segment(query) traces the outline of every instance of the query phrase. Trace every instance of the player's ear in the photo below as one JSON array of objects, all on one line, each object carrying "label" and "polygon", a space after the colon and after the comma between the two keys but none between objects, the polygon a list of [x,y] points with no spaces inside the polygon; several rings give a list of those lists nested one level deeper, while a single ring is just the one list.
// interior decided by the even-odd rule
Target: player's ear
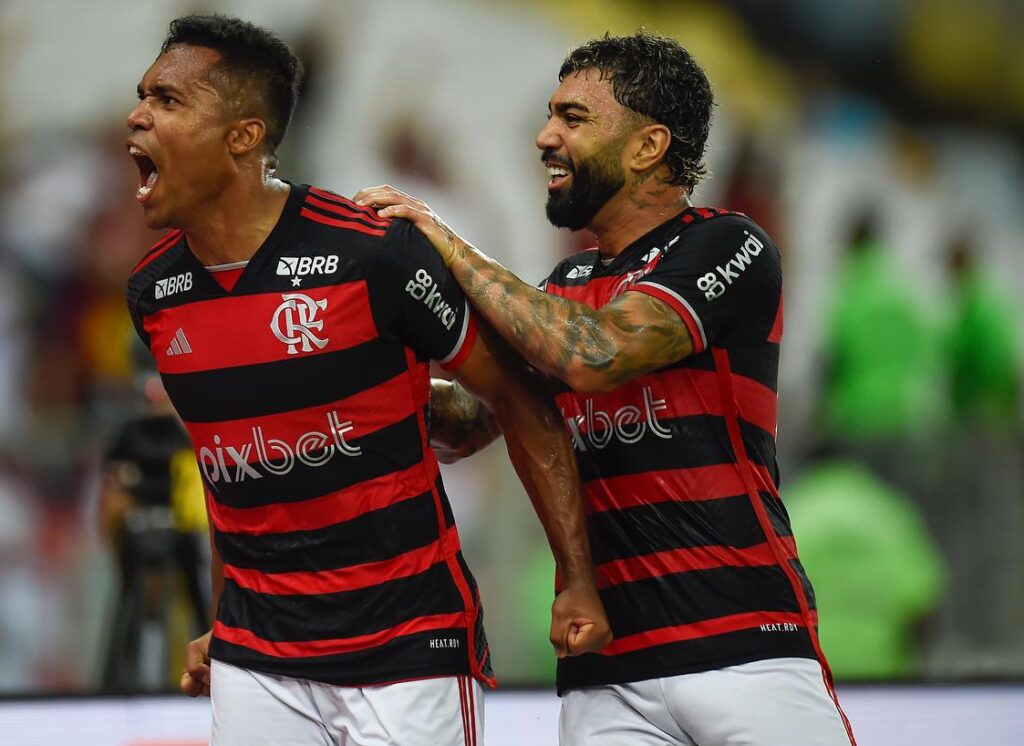
[{"label": "player's ear", "polygon": [[261,145],[265,137],[266,131],[265,123],[260,118],[251,118],[237,121],[227,133],[227,144],[229,152],[236,157],[257,149]]},{"label": "player's ear", "polygon": [[631,161],[631,168],[638,172],[646,172],[660,164],[663,160],[671,141],[671,133],[665,125],[658,123],[653,123],[637,130],[632,136]]}]

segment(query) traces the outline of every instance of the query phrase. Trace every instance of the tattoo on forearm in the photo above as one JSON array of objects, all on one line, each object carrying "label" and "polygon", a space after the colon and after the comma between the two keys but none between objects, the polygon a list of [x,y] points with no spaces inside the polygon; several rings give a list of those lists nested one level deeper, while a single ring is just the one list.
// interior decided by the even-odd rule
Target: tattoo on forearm
[{"label": "tattoo on forearm", "polygon": [[[578,365],[603,374],[613,386],[679,359],[690,351],[690,339],[678,316],[661,302],[644,296],[640,314],[616,306],[615,300],[601,311],[539,291],[522,281],[506,269],[459,240],[454,254],[453,271],[469,298],[527,359],[544,372],[565,380],[569,370]],[[623,352],[623,339],[643,344],[631,344],[629,353]]]},{"label": "tattoo on forearm", "polygon": [[500,434],[500,428],[492,415],[475,397],[456,382],[432,381],[430,395],[430,416],[429,433],[431,443],[462,452],[469,455],[490,443]]}]

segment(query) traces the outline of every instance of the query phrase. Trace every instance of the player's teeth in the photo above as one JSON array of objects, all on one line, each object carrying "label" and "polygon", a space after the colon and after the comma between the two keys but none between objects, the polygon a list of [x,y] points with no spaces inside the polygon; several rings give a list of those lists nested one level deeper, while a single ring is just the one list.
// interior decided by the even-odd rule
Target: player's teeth
[{"label": "player's teeth", "polygon": [[137,191],[137,198],[145,198],[149,194],[151,190],[151,186],[143,185]]},{"label": "player's teeth", "polygon": [[130,146],[129,151],[130,155],[135,156],[142,156],[143,154],[141,150],[134,146]]}]

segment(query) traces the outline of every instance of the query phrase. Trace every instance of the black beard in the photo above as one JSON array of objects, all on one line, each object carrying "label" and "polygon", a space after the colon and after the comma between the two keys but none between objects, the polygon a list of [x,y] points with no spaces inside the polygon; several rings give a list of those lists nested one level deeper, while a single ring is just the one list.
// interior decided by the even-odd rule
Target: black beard
[{"label": "black beard", "polygon": [[568,188],[549,192],[546,208],[547,219],[555,226],[575,231],[589,226],[597,213],[626,183],[619,164],[620,149],[612,148],[613,152],[601,151],[579,163],[572,176],[572,185]]}]

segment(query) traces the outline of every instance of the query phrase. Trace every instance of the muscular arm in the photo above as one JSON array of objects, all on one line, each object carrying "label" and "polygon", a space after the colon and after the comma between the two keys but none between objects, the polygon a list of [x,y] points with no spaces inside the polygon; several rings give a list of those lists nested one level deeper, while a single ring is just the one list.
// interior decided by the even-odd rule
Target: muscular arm
[{"label": "muscular arm", "polygon": [[431,379],[430,406],[431,415],[429,433],[431,445],[442,463],[453,463],[475,453],[493,442],[501,433],[497,420],[479,400],[458,383],[439,379]]},{"label": "muscular arm", "polygon": [[684,323],[666,303],[641,293],[627,292],[600,309],[545,293],[520,280],[513,273],[460,238],[428,206],[390,187],[376,187],[361,191],[355,198],[366,204],[385,206],[380,212],[382,216],[406,218],[415,224],[430,240],[474,306],[512,347],[540,371],[565,381],[572,389],[584,392],[610,390],[631,379],[675,362],[691,353],[694,347]]},{"label": "muscular arm", "polygon": [[566,431],[553,402],[526,371],[522,360],[513,354],[491,330],[481,325],[473,350],[457,372],[458,380],[485,404],[504,433],[509,456],[542,524],[564,585],[553,606],[551,639],[560,655],[581,653],[600,649],[610,640],[610,629],[598,596],[593,571],[575,457]]}]

